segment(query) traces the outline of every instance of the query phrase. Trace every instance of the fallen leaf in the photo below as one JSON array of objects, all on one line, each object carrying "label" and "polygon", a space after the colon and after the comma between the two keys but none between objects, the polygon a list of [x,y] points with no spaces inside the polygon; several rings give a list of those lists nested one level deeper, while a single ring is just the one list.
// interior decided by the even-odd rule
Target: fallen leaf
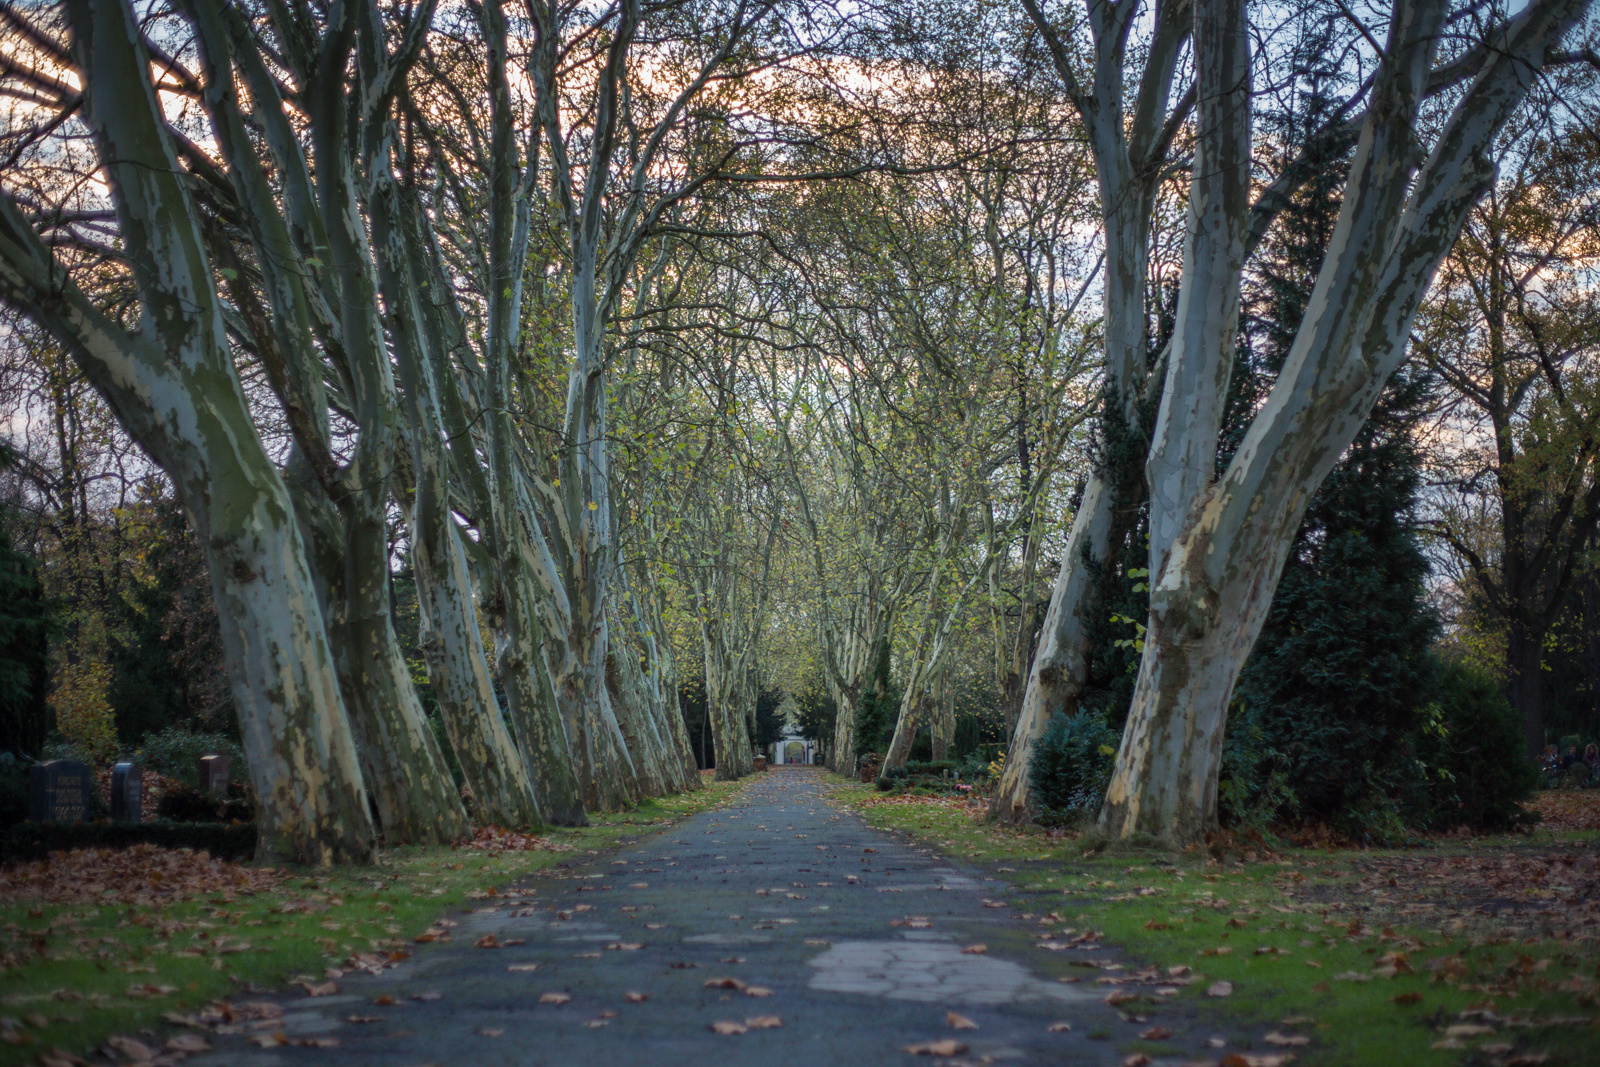
[{"label": "fallen leaf", "polygon": [[980,943],[966,946],[962,950],[962,954],[972,954],[979,955],[987,953],[987,945]]},{"label": "fallen leaf", "polygon": [[552,991],[541,994],[538,1003],[558,1005],[567,1003],[572,999],[571,995],[566,993]]},{"label": "fallen leaf", "polygon": [[1226,997],[1231,995],[1233,991],[1233,983],[1226,981],[1219,981],[1210,985],[1207,990],[1207,995],[1211,997]]},{"label": "fallen leaf", "polygon": [[735,990],[742,990],[746,989],[746,984],[737,978],[727,977],[709,979],[703,983],[705,988],[719,988]]},{"label": "fallen leaf", "polygon": [[709,1029],[720,1035],[736,1035],[746,1033],[749,1028],[735,1021],[723,1020],[710,1024]]},{"label": "fallen leaf", "polygon": [[1145,1040],[1158,1041],[1166,1040],[1174,1036],[1174,1032],[1163,1026],[1158,1025],[1141,1032],[1140,1037]]},{"label": "fallen leaf", "polygon": [[108,1039],[108,1044],[114,1049],[133,1061],[148,1061],[153,1059],[157,1054],[156,1050],[135,1038],[119,1035],[114,1035]]},{"label": "fallen leaf", "polygon": [[520,963],[507,966],[507,972],[530,972],[535,971],[541,968],[543,964],[535,963]]},{"label": "fallen leaf", "polygon": [[170,1038],[166,1043],[165,1048],[170,1051],[191,1054],[209,1050],[211,1046],[208,1040],[199,1034],[189,1033],[183,1033]]},{"label": "fallen leaf", "polygon": [[762,1029],[781,1028],[783,1024],[781,1017],[773,1015],[763,1015],[745,1019],[745,1026],[751,1029]]},{"label": "fallen leaf", "polygon": [[1065,1021],[1060,1021],[1050,1024],[1047,1028],[1047,1032],[1054,1033],[1070,1032],[1073,1028],[1073,1023]]},{"label": "fallen leaf", "polygon": [[642,1003],[646,1001],[650,998],[651,994],[647,993],[632,991],[624,993],[625,1000],[630,1003]]},{"label": "fallen leaf", "polygon": [[1263,1039],[1267,1044],[1282,1047],[1295,1047],[1309,1045],[1310,1038],[1302,1035],[1288,1035],[1275,1031],[1265,1035]]},{"label": "fallen leaf", "polygon": [[1421,994],[1416,992],[1407,992],[1395,996],[1389,999],[1394,1003],[1401,1006],[1411,1006],[1420,1003],[1423,998]]},{"label": "fallen leaf", "polygon": [[1296,1056],[1292,1053],[1270,1054],[1253,1054],[1236,1052],[1225,1056],[1220,1062],[1221,1067],[1280,1067],[1293,1061]]},{"label": "fallen leaf", "polygon": [[331,996],[340,992],[337,983],[330,981],[320,983],[300,983],[308,996],[315,997]]},{"label": "fallen leaf", "polygon": [[474,943],[475,947],[489,949],[498,949],[504,946],[496,939],[494,933],[490,932],[477,939]]},{"label": "fallen leaf", "polygon": [[960,1055],[968,1051],[968,1045],[954,1039],[943,1039],[935,1041],[909,1045],[904,1047],[903,1051],[909,1054],[945,1057]]},{"label": "fallen leaf", "polygon": [[954,1011],[948,1011],[946,1018],[946,1024],[953,1029],[960,1030],[975,1030],[980,1027],[969,1018]]},{"label": "fallen leaf", "polygon": [[593,1029],[601,1028],[610,1024],[610,1019],[598,1018],[596,1019],[586,1020],[583,1024],[586,1028]]},{"label": "fallen leaf", "polygon": [[496,1037],[501,1036],[505,1032],[503,1028],[484,1027],[476,1031],[477,1034],[488,1037]]},{"label": "fallen leaf", "polygon": [[1148,1067],[1153,1062],[1148,1055],[1141,1053],[1134,1053],[1123,1058],[1122,1067]]},{"label": "fallen leaf", "polygon": [[381,1006],[386,1006],[393,1005],[397,1003],[393,996],[385,994],[377,997],[373,999],[373,1004]]},{"label": "fallen leaf", "polygon": [[746,987],[744,990],[745,995],[758,998],[771,996],[773,992],[770,988],[752,985]]},{"label": "fallen leaf", "polygon": [[356,1014],[346,1016],[345,1022],[360,1024],[378,1022],[382,1020],[382,1017]]}]

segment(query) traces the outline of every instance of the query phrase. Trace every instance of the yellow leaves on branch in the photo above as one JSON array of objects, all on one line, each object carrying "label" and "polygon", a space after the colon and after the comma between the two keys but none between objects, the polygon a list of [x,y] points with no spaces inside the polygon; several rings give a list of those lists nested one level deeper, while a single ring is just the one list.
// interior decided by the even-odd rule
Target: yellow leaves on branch
[{"label": "yellow leaves on branch", "polygon": [[116,754],[118,744],[113,713],[107,697],[113,671],[109,663],[93,658],[83,658],[74,663],[64,663],[60,668],[47,701],[61,735],[66,741],[98,763],[103,763]]}]

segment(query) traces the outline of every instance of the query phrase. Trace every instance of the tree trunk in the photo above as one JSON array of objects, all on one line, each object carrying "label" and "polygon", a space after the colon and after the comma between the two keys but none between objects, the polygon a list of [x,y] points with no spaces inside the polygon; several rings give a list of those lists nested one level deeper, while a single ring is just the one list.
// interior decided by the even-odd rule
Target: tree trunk
[{"label": "tree trunk", "polygon": [[453,523],[420,479],[412,526],[412,560],[419,601],[419,641],[446,731],[474,800],[473,809],[479,823],[515,827],[539,825],[542,819],[526,764],[504,723],[489,675],[486,656],[472,603],[466,560]]},{"label": "tree trunk", "polygon": [[261,801],[259,861],[318,864],[371,862],[375,850],[365,791],[313,582],[284,483],[260,444],[237,378],[196,216],[163,125],[136,19],[123,0],[79,0],[67,6],[74,54],[84,89],[83,109],[117,212],[120,237],[138,289],[145,327],[131,335],[94,307],[55,260],[8,197],[0,197],[0,297],[31,315],[63,344],[130,434],[171,477],[207,556],[229,677],[253,784]]},{"label": "tree trunk", "polygon": [[1510,702],[1522,719],[1527,757],[1532,760],[1541,757],[1548,742],[1545,718],[1545,692],[1542,655],[1543,635],[1533,633],[1524,621],[1514,616],[1510,622],[1506,657],[1507,667],[1507,692]]},{"label": "tree trunk", "polygon": [[1095,472],[1090,478],[1071,529],[1042,629],[1002,774],[991,803],[990,812],[1001,821],[1024,824],[1032,819],[1028,771],[1035,745],[1047,729],[1052,716],[1058,712],[1069,716],[1075,711],[1088,675],[1088,629],[1081,613],[1090,601],[1095,572],[1110,553],[1116,517],[1112,491]]}]

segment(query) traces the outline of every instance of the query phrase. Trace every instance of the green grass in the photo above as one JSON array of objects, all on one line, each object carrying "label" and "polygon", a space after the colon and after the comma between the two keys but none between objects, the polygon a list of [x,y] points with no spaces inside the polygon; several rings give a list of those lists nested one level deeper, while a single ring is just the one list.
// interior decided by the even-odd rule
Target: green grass
[{"label": "green grass", "polygon": [[[1199,1000],[1241,1029],[1294,1031],[1312,1037],[1312,1045],[1291,1050],[1306,1064],[1434,1065],[1503,1062],[1507,1056],[1546,1053],[1550,1063],[1594,1063],[1597,958],[1592,913],[1568,909],[1565,936],[1507,937],[1502,923],[1469,910],[1430,905],[1425,916],[1407,914],[1406,883],[1357,891],[1350,879],[1371,874],[1373,863],[1407,865],[1516,850],[1528,855],[1592,850],[1591,834],[1548,834],[1467,840],[1409,852],[1282,850],[1256,862],[1217,862],[1205,852],[1111,849],[1088,856],[1075,838],[995,826],[948,802],[894,803],[870,787],[836,777],[832,796],[880,828],[901,831],[954,857],[996,864],[1012,888],[1005,897],[1014,912],[1043,930],[1095,930],[1140,966],[1189,966],[1199,978],[1174,998],[1180,1011],[1149,1011],[1152,1024],[1182,1013],[1183,1002]],[[1491,1003],[1496,1016],[1539,1020],[1584,1017],[1587,1025],[1498,1026],[1493,1034],[1457,1038],[1457,1048],[1435,1048],[1462,1011]],[[1089,954],[1034,951],[1031,963],[1041,973],[1091,975],[1062,958]],[[1398,952],[1405,958],[1400,972],[1389,978],[1375,968],[1383,956]],[[1217,980],[1234,983],[1231,997],[1207,998],[1206,989]],[[1508,895],[1548,892],[1516,884]],[[1450,885],[1447,879],[1415,887],[1430,890]],[[1286,1026],[1280,1020],[1298,1016],[1307,1020]],[[1483,1050],[1504,1043],[1514,1051]]]},{"label": "green grass", "polygon": [[[0,1066],[27,1063],[52,1047],[82,1055],[116,1034],[134,1035],[160,1026],[162,1013],[189,1011],[217,999],[234,999],[299,981],[324,981],[324,970],[358,953],[414,951],[413,939],[444,911],[523,876],[633,840],[729,800],[742,785],[707,781],[707,788],[694,793],[651,800],[626,813],[591,816],[592,826],[578,829],[553,828],[543,834],[569,850],[493,854],[471,849],[401,848],[386,852],[374,868],[286,869],[284,878],[270,890],[229,900],[219,894],[159,909],[122,904],[56,905],[10,899],[0,906],[0,1025]],[[214,950],[218,937],[250,944],[248,951],[220,954]],[[173,987],[171,992],[146,998],[129,996],[130,986]]]}]

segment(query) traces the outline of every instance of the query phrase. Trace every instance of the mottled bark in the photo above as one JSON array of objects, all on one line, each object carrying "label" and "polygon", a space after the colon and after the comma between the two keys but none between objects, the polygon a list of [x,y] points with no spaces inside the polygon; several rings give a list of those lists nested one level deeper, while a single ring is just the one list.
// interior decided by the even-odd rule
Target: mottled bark
[{"label": "mottled bark", "polygon": [[372,861],[373,837],[364,787],[320,611],[287,491],[257,437],[234,370],[195,210],[187,195],[148,75],[149,63],[132,12],[123,0],[80,0],[66,7],[84,92],[83,110],[116,208],[120,233],[144,313],[144,330],[129,335],[97,310],[55,262],[8,198],[0,198],[0,297],[32,315],[61,342],[108,402],[127,431],[172,478],[207,553],[228,670],[253,783],[262,802],[259,859],[318,864]]},{"label": "mottled bark", "polygon": [[[1449,252],[1469,209],[1494,175],[1483,154],[1528,89],[1547,53],[1587,7],[1583,0],[1550,0],[1532,5],[1492,35],[1490,55],[1470,89],[1462,96],[1413,182],[1418,116],[1444,11],[1442,3],[1398,4],[1332,241],[1285,365],[1220,481],[1198,495],[1152,586],[1150,623],[1136,693],[1101,816],[1101,829],[1115,837],[1146,833],[1179,843],[1195,842],[1215,820],[1215,790],[1228,698],[1266,612],[1307,502],[1371,413],[1387,379],[1403,360],[1412,319],[1440,261]],[[1202,82],[1221,59],[1196,48]],[[1206,358],[1199,348],[1173,352],[1173,360]],[[1212,16],[1219,27],[1230,19],[1221,10]]]}]

